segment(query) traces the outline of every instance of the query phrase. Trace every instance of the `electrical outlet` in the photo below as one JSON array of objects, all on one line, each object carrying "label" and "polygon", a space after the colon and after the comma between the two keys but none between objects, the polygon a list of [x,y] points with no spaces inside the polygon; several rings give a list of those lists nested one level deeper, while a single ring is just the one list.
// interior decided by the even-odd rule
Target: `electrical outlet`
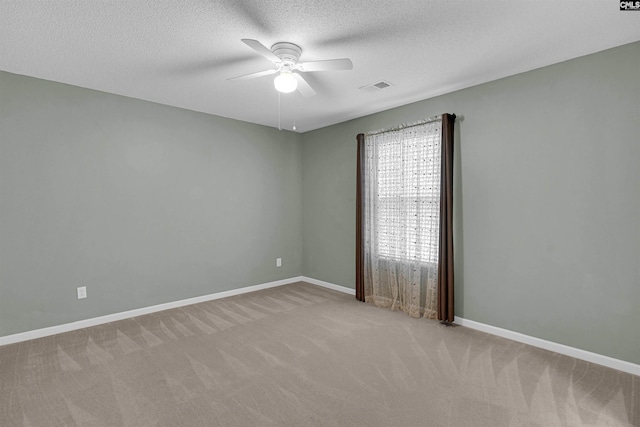
[{"label": "electrical outlet", "polygon": [[276,267],[281,267],[282,265],[282,258],[277,258],[276,261]]},{"label": "electrical outlet", "polygon": [[82,286],[84,287],[78,287],[77,290],[77,297],[78,299],[82,299],[87,298],[87,293],[86,286]]}]

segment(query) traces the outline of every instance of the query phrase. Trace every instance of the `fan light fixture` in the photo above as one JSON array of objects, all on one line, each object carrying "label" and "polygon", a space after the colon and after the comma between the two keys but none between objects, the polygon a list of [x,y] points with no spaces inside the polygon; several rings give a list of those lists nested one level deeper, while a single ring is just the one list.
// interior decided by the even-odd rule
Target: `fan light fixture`
[{"label": "fan light fixture", "polygon": [[278,74],[274,81],[275,89],[280,93],[289,93],[298,90],[303,97],[310,97],[316,95],[315,91],[302,75],[308,72],[347,70],[354,69],[350,59],[346,58],[300,62],[302,50],[298,45],[288,42],[278,42],[268,48],[257,40],[251,39],[240,39],[243,43],[260,55],[272,62],[273,67],[268,69],[227,79],[229,81],[240,81]]},{"label": "fan light fixture", "polygon": [[274,85],[277,91],[284,93],[290,93],[296,90],[297,86],[297,81],[295,77],[288,68],[283,68],[278,76],[275,77],[274,81]]}]

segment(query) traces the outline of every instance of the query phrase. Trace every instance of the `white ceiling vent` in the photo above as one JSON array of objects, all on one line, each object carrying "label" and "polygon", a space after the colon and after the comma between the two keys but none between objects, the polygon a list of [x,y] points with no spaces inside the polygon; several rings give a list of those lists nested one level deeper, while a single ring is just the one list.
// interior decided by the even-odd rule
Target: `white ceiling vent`
[{"label": "white ceiling vent", "polygon": [[358,89],[368,92],[374,92],[393,86],[390,82],[384,80],[379,82],[363,86]]}]

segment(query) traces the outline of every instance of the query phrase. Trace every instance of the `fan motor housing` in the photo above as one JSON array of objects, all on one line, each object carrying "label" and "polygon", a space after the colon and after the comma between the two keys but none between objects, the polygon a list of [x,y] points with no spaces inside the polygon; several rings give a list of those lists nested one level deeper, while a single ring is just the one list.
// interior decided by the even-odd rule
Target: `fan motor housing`
[{"label": "fan motor housing", "polygon": [[295,65],[298,61],[302,53],[302,49],[298,46],[292,43],[284,42],[280,42],[275,44],[271,47],[271,51],[277,56],[285,63]]}]

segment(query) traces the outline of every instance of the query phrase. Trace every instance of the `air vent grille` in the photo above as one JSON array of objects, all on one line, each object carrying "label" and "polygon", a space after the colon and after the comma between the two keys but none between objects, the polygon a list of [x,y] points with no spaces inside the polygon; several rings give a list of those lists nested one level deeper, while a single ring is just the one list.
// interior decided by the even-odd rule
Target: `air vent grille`
[{"label": "air vent grille", "polygon": [[361,90],[368,92],[374,92],[393,86],[390,82],[386,81],[380,81],[375,83],[374,83],[358,88]]}]

